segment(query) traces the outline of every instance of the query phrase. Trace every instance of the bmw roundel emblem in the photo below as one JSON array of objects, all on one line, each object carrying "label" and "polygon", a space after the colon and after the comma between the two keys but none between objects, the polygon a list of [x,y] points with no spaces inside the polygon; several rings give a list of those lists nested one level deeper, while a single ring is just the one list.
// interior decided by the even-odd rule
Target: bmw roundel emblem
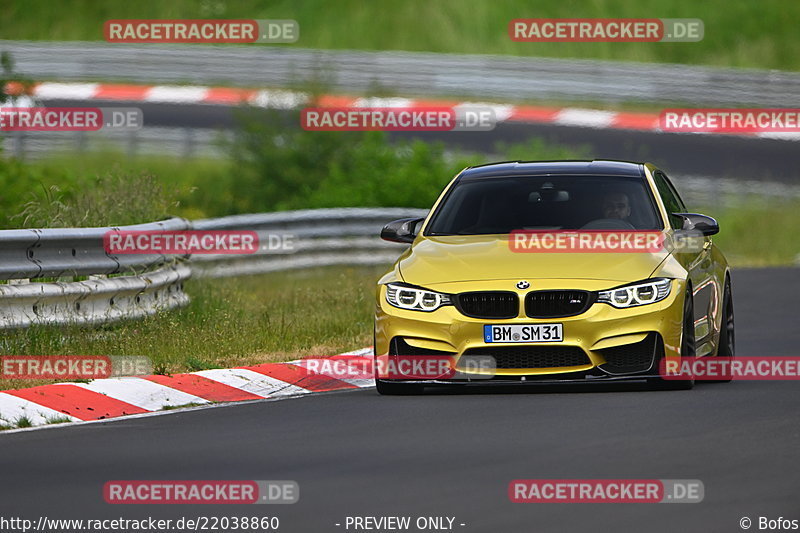
[{"label": "bmw roundel emblem", "polygon": [[526,289],[530,287],[530,283],[527,281],[524,280],[517,282],[516,287],[519,289]]}]

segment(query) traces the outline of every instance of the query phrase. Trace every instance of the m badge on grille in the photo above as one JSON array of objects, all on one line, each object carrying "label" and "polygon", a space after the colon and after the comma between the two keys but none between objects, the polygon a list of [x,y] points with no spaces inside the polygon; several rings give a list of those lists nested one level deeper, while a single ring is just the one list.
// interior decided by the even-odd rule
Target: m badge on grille
[{"label": "m badge on grille", "polygon": [[530,287],[530,283],[527,281],[523,280],[518,282],[517,282],[516,286],[517,288],[522,290],[526,289]]}]

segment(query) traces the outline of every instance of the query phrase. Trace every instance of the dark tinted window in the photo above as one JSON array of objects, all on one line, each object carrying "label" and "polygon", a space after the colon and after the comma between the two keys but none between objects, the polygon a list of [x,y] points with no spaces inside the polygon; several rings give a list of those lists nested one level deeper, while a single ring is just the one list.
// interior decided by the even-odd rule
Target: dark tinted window
[{"label": "dark tinted window", "polygon": [[654,181],[667,211],[670,215],[670,220],[671,226],[675,229],[681,229],[683,224],[683,219],[672,215],[672,213],[679,212],[687,212],[686,207],[674,187],[666,176],[661,170],[654,173]]},{"label": "dark tinted window", "polygon": [[582,229],[634,229],[645,230],[662,229],[662,224],[657,214],[653,199],[642,178],[590,176],[535,176],[531,177],[506,177],[472,178],[459,181],[452,188],[434,214],[426,235],[506,234],[514,230],[527,229],[577,230]]}]

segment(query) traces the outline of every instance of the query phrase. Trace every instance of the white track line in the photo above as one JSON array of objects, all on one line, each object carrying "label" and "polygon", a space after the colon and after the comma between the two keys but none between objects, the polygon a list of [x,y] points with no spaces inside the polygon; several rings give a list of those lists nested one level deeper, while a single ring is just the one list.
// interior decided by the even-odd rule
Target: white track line
[{"label": "white track line", "polygon": [[251,103],[256,106],[275,109],[294,109],[299,107],[306,103],[308,99],[307,93],[282,90],[261,90],[253,97]]},{"label": "white track line", "polygon": [[149,102],[180,103],[191,103],[200,102],[205,98],[209,91],[207,87],[192,86],[188,87],[172,86],[154,86],[149,90],[145,96],[145,100]]},{"label": "white track line", "polygon": [[353,107],[369,107],[392,108],[408,108],[414,106],[414,100],[406,98],[393,97],[389,98],[369,97],[371,98],[359,98],[354,102]]},{"label": "white track line", "polygon": [[54,83],[47,82],[39,84],[36,88],[35,94],[38,98],[53,99],[64,99],[89,100],[94,99],[96,93],[99,86],[97,83],[82,84],[78,83]]},{"label": "white track line", "polygon": [[618,113],[598,110],[575,108],[565,108],[558,113],[554,122],[563,125],[599,128],[606,128],[610,127]]},{"label": "white track line", "polygon": [[514,106],[487,102],[463,102],[453,106],[457,112],[466,111],[475,111],[483,109],[491,109],[494,113],[495,117],[494,117],[497,122],[502,122],[508,119],[514,111]]}]

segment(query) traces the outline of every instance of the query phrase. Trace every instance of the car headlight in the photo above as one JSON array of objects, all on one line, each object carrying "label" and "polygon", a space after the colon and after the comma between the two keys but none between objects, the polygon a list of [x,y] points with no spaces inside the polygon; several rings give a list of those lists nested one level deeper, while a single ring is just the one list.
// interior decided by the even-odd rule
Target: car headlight
[{"label": "car headlight", "polygon": [[386,299],[388,303],[396,307],[403,309],[431,312],[442,306],[451,304],[450,295],[396,283],[389,283],[386,287]]},{"label": "car headlight", "polygon": [[599,292],[597,302],[607,303],[617,308],[626,308],[654,303],[663,300],[669,295],[671,290],[672,280],[665,278],[659,278]]}]

